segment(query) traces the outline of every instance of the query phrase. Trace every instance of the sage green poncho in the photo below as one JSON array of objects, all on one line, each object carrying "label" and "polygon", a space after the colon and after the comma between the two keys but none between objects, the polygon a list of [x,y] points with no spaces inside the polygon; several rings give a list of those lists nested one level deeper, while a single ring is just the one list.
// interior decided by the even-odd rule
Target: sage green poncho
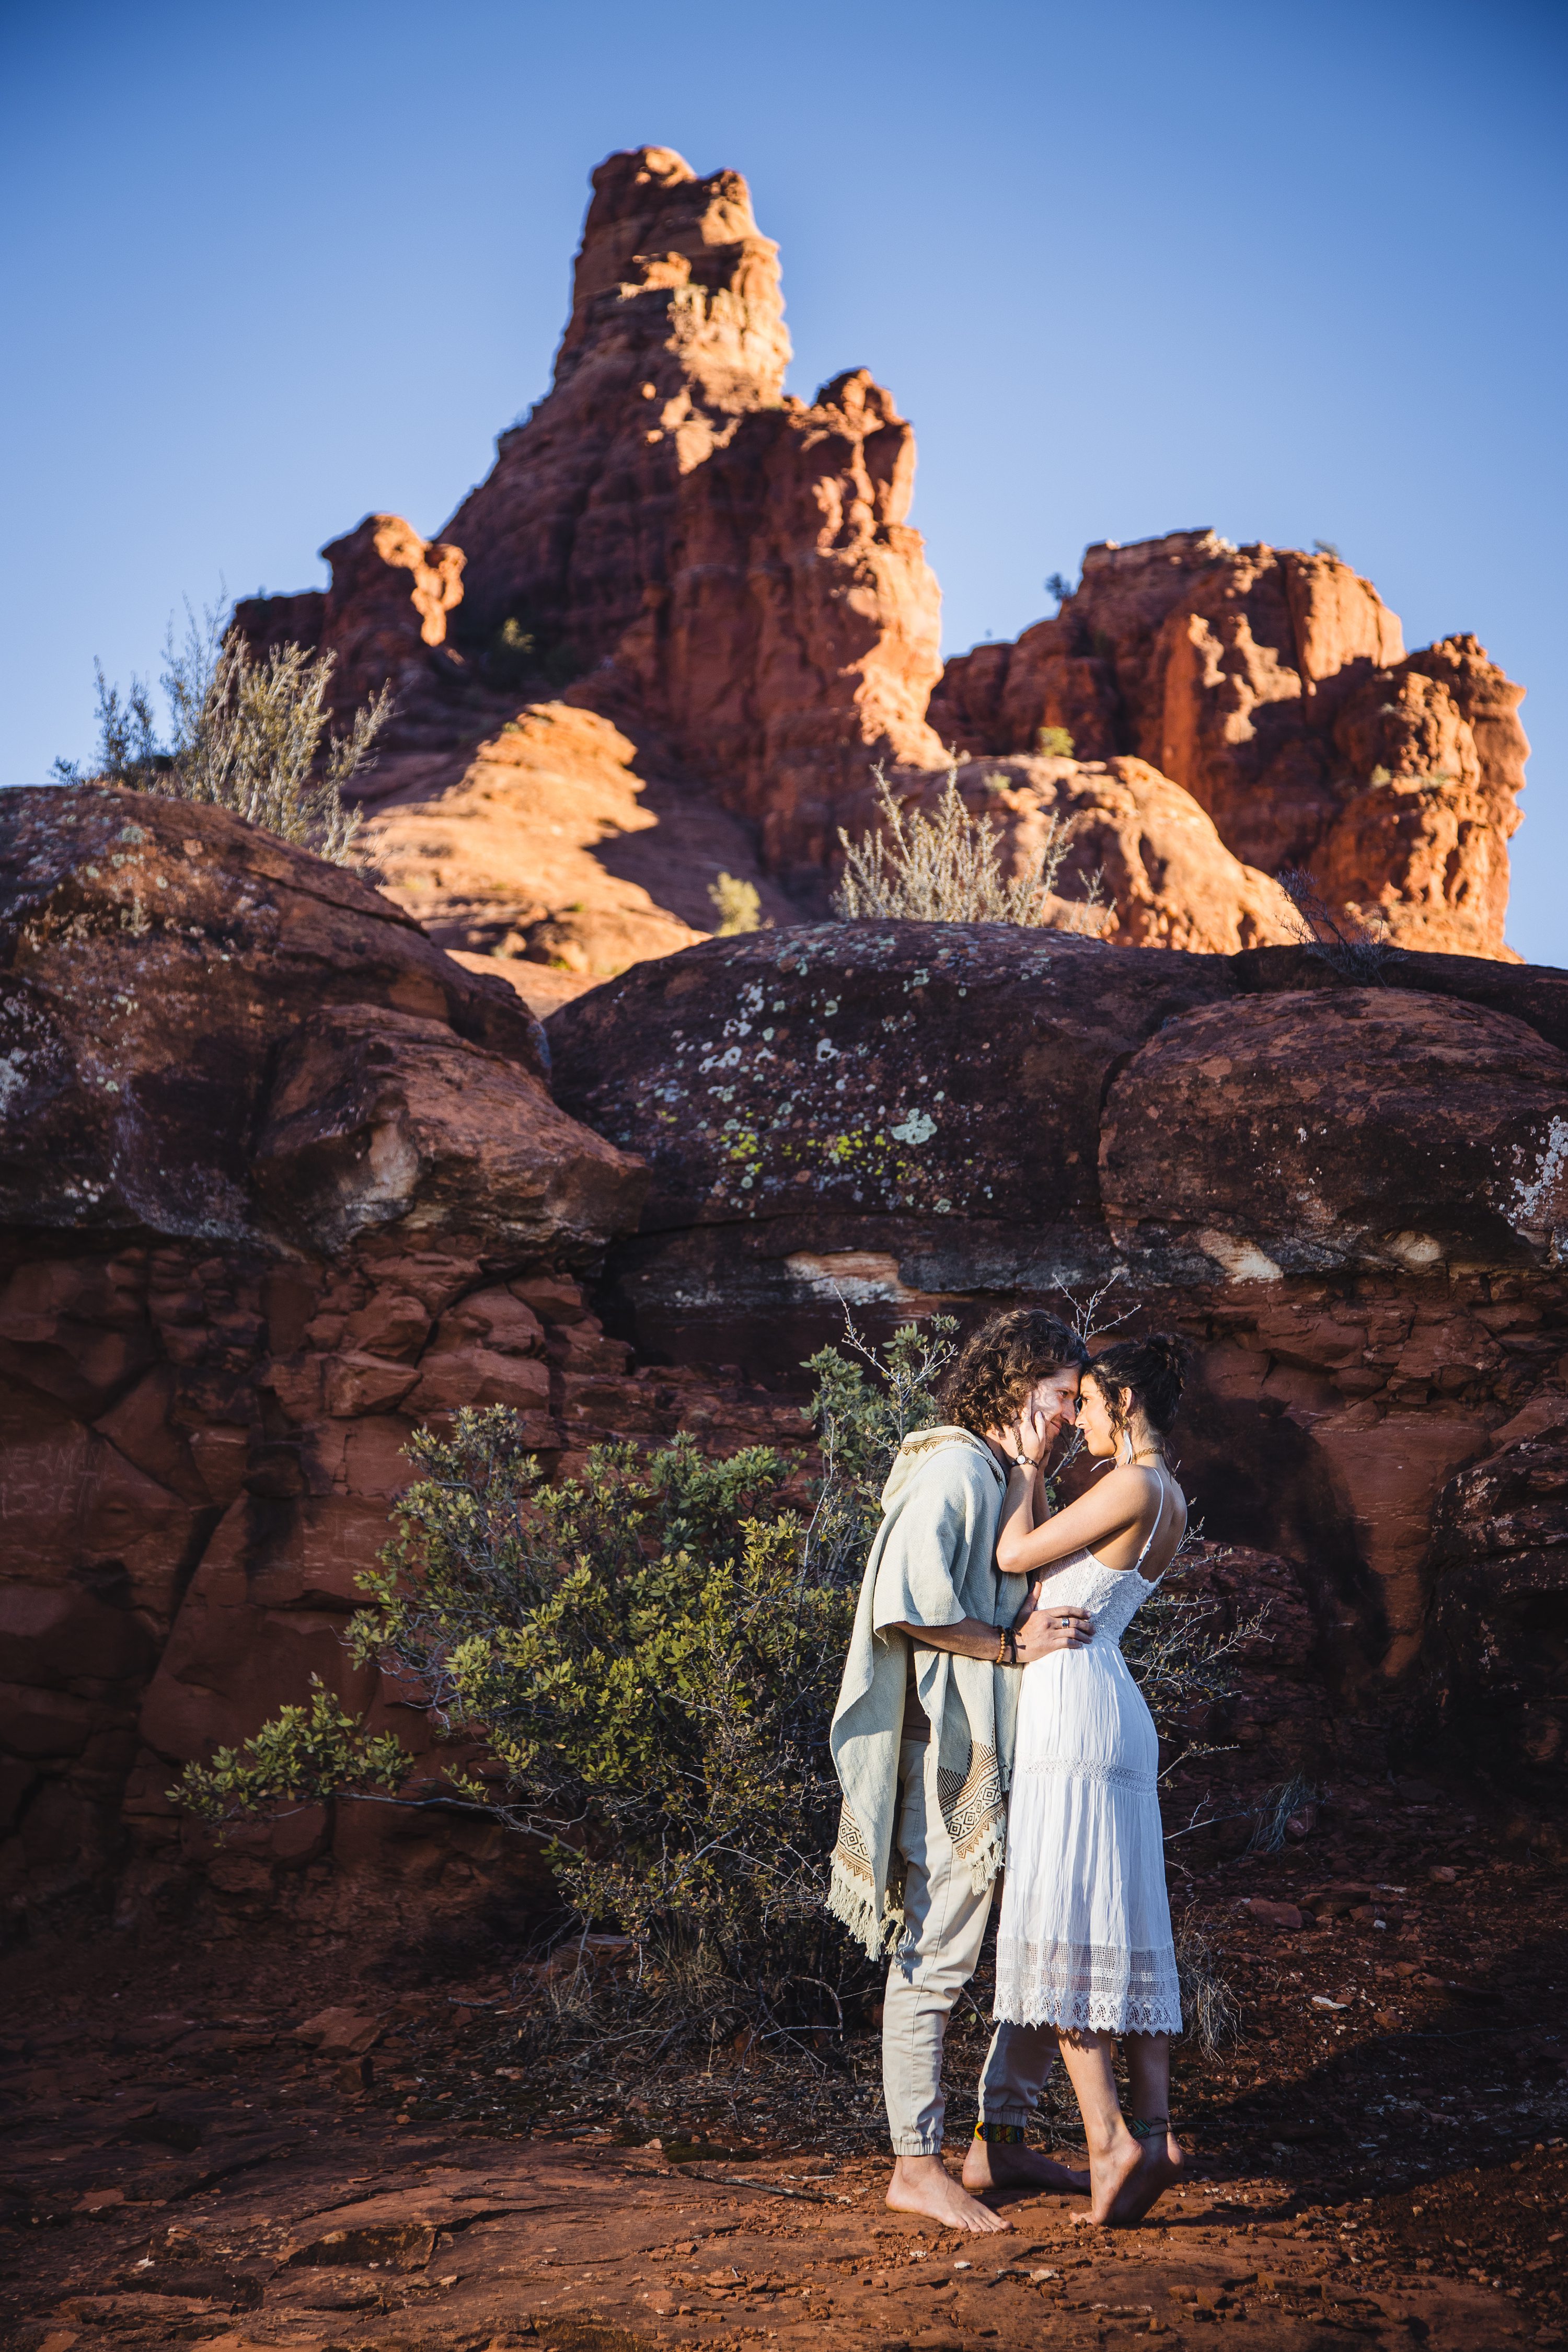
[{"label": "sage green poncho", "polygon": [[[902,1930],[902,1868],[895,1850],[899,1759],[906,1693],[910,1637],[887,1630],[899,1622],[939,1626],[971,1618],[999,1625],[1011,1623],[1027,1594],[1026,1578],[999,1575],[993,1563],[1005,1478],[988,1446],[964,1429],[945,1425],[911,1433],[900,1448],[882,1494],[883,1518],[869,1552],[829,1741],[845,1799],[831,1868],[829,1906],[875,1958]],[[979,1892],[1002,1867],[1019,1678],[1017,1671],[916,1644],[917,1687],[935,1743],[937,1800],[949,1837]]]}]

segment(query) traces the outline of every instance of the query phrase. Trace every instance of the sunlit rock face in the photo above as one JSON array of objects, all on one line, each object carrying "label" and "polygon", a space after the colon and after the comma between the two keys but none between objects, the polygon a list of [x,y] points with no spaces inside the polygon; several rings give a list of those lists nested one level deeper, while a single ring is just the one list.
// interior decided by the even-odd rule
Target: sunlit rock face
[{"label": "sunlit rock face", "polygon": [[1406,656],[1399,622],[1367,582],[1334,553],[1234,546],[1209,530],[1088,549],[1079,584],[1057,614],[1008,644],[988,644],[949,662],[927,715],[942,734],[971,753],[1032,751],[1043,727],[1065,730],[1079,760],[1134,753],[1198,802],[1230,853],[1271,877],[1282,867],[1309,868],[1331,907],[1354,907],[1406,947],[1501,957],[1508,892],[1507,841],[1517,826],[1528,744],[1516,713],[1523,695],[1466,635]]},{"label": "sunlit rock face", "polygon": [[[1528,747],[1515,712],[1521,695],[1467,635],[1406,656],[1398,619],[1335,553],[1235,546],[1206,530],[1087,550],[1081,583],[1053,619],[941,664],[939,586],[909,517],[915,476],[914,432],[889,390],[851,367],[804,401],[783,389],[789,355],[777,247],[758,227],[745,180],[731,170],[701,177],[673,150],[648,146],[609,156],[596,170],[551,388],[498,442],[495,465],[430,541],[396,515],[377,512],[324,547],[329,589],[241,602],[238,625],[258,650],[295,640],[332,655],[339,717],[385,685],[398,702],[376,766],[353,787],[372,809],[417,811],[430,847],[414,876],[405,826],[395,893],[464,953],[496,954],[440,855],[451,801],[472,840],[476,770],[495,767],[498,738],[571,705],[614,729],[664,837],[647,904],[629,904],[614,821],[541,906],[506,810],[498,810],[490,929],[511,948],[512,982],[541,1007],[711,927],[708,890],[721,869],[757,889],[764,915],[825,913],[842,844],[876,820],[870,777],[880,766],[904,798],[923,797],[956,752],[966,799],[985,806],[988,764],[1002,759],[1010,853],[1030,834],[1026,800],[1072,824],[1074,891],[1047,911],[1052,924],[1142,946],[1225,952],[1300,935],[1279,871],[1303,867],[1337,920],[1385,929],[1404,947],[1505,957],[1508,856]],[[565,940],[562,987],[540,982],[541,948]],[[603,745],[578,734],[584,791],[595,793]],[[534,845],[548,857],[555,835],[542,814]]]}]

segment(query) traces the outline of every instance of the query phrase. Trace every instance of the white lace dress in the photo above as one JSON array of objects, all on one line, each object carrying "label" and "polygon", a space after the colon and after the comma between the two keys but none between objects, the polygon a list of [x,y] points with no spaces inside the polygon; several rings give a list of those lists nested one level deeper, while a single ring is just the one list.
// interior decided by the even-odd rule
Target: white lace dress
[{"label": "white lace dress", "polygon": [[1087,1549],[1068,1559],[1048,1578],[1040,1605],[1081,1607],[1094,1618],[1094,1638],[1084,1649],[1049,1654],[1024,1669],[1009,1809],[1005,1880],[997,1943],[994,2014],[1001,2021],[1114,2032],[1181,2032],[1181,2017],[1157,1794],[1158,1738],[1152,1717],[1121,1654],[1121,1640],[1144,1598],[1156,1588],[1135,1570],[1112,1571]]}]

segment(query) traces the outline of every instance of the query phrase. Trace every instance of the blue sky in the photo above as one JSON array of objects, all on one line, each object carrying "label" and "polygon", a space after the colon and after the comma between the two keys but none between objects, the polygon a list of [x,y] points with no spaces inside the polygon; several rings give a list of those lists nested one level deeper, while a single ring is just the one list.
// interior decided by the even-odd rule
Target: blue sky
[{"label": "blue sky", "polygon": [[148,674],[179,602],[319,583],[318,547],[379,507],[432,531],[489,467],[494,436],[546,385],[592,166],[610,150],[650,141],[749,175],[761,226],[782,243],[797,393],[860,363],[890,386],[920,439],[919,523],[943,588],[947,649],[1016,632],[1050,608],[1041,583],[1091,541],[1210,524],[1237,541],[1336,542],[1402,615],[1409,646],[1468,628],[1531,693],[1522,713],[1534,744],[1509,936],[1531,960],[1568,963],[1568,753],[1563,278],[1567,10],[1360,0],[1353,6],[984,0],[875,12],[658,12],[611,0],[577,11],[493,0],[270,0],[267,9],[58,0],[0,31],[0,176],[9,232],[0,278],[12,358],[0,382],[10,533],[0,631],[0,782],[29,782],[91,742],[92,664]]}]

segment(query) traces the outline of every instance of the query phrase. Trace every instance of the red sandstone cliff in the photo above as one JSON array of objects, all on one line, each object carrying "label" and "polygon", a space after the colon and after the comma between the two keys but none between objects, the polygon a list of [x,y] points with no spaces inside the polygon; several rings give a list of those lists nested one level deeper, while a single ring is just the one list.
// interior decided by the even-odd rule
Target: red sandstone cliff
[{"label": "red sandstone cliff", "polygon": [[[1449,957],[1400,959],[1386,987],[1358,990],[1296,950],[1157,954],[1008,927],[803,925],[645,962],[554,1017],[552,1100],[538,1029],[510,992],[462,970],[380,894],[217,811],[86,789],[6,795],[0,866],[0,1496],[9,1539],[1,1592],[0,1885],[38,1897],[120,1877],[129,1916],[195,1864],[233,1897],[335,1912],[342,1864],[409,1921],[503,1866],[478,1833],[433,1834],[424,1816],[314,1812],[245,1836],[217,1861],[165,1793],[180,1764],[246,1735],[317,1674],[349,1698],[390,1703],[347,1664],[337,1636],[384,1535],[411,1423],[468,1403],[509,1402],[548,1462],[570,1462],[594,1438],[697,1432],[716,1446],[802,1439],[787,1391],[848,1299],[870,1321],[944,1306],[968,1315],[1124,1266],[1143,1311],[1192,1332],[1201,1359],[1181,1447],[1210,1533],[1280,1559],[1314,1612],[1324,1737],[1380,1738],[1376,1668],[1426,1664],[1461,1731],[1479,1717],[1519,1769],[1551,1763],[1568,1745],[1561,1643],[1568,1523],[1552,1478],[1568,1412],[1563,1136],[1568,1133],[1568,1011],[1563,976]],[[608,1247],[597,1297],[609,1338],[582,1291]],[[1484,1603],[1485,1654],[1458,1630]],[[1118,790],[1151,789],[1119,761]]]},{"label": "red sandstone cliff", "polygon": [[1522,696],[1470,637],[1455,637],[1406,657],[1399,624],[1371,585],[1333,555],[1231,546],[1212,532],[1184,532],[1125,547],[1105,544],[1086,551],[1081,583],[1055,618],[1034,625],[1015,644],[987,645],[948,664],[928,715],[943,738],[974,751],[1028,751],[1043,726],[1067,729],[1079,759],[1134,752],[1172,778],[1208,813],[1229,850],[1271,876],[1286,866],[1311,867],[1329,903],[1380,909],[1396,940],[1408,947],[1502,955],[1508,886],[1507,840],[1517,826],[1528,745],[1515,712]]},{"label": "red sandstone cliff", "polygon": [[[1457,1472],[1493,1459],[1505,1493],[1529,1477],[1511,1452],[1526,1436],[1568,1421],[1568,1287],[1561,1263],[1568,1211],[1568,976],[1448,956],[1399,958],[1385,986],[1353,987],[1304,950],[1156,955],[1011,927],[858,922],[707,944],[595,991],[551,1019],[556,1088],[573,1113],[648,1161],[651,1185],[637,1236],[612,1245],[606,1294],[638,1346],[681,1360],[723,1355],[774,1378],[805,1353],[841,1297],[871,1320],[1039,1301],[1120,1271],[1148,1319],[1191,1334],[1198,1357],[1178,1448],[1208,1535],[1286,1556],[1308,1593],[1346,1714],[1365,1711],[1349,1695],[1426,1655],[1458,1691],[1527,1689],[1539,1760],[1568,1755],[1568,1512],[1549,1481],[1530,1522],[1510,1522],[1478,1483],[1443,1500]],[[1459,1656],[1453,1628],[1497,1554],[1512,1583],[1486,1603],[1493,1648]]]},{"label": "red sandstone cliff", "polygon": [[[546,1459],[569,1456],[597,1437],[731,1421],[739,1438],[775,1433],[774,1419],[687,1374],[627,1378],[626,1347],[605,1339],[579,1287],[611,1234],[636,1223],[644,1171],[551,1101],[540,1027],[507,987],[467,972],[363,882],[215,810],[89,788],[7,793],[0,814],[0,1502],[6,1535],[0,1599],[0,1896],[45,1896],[130,1870],[143,1893],[205,1847],[165,1795],[180,1762],[247,1732],[315,1674],[363,1699],[374,1683],[350,1670],[337,1636],[409,1470],[400,1449],[414,1422],[474,1402],[514,1404]],[[221,1884],[294,1885],[318,1862],[399,1854],[429,1892],[467,1881],[461,1839],[437,1847],[404,1822],[310,1817],[241,1843],[216,1868]]]},{"label": "red sandstone cliff", "polygon": [[921,715],[939,672],[939,589],[907,517],[915,476],[913,432],[864,369],[836,377],[808,406],[783,391],[789,352],[775,246],[758,233],[745,182],[731,171],[700,179],[668,149],[615,155],[597,169],[552,388],[524,424],[501,436],[494,471],[460,506],[442,533],[468,555],[467,594],[486,628],[512,614],[546,625],[597,673],[571,697],[667,729],[688,764],[760,825],[773,868],[819,870],[831,854],[839,798],[859,783],[869,755],[929,763],[941,758]]},{"label": "red sandstone cliff", "polygon": [[[940,667],[938,587],[908,517],[915,471],[912,429],[865,370],[847,371],[805,404],[783,392],[788,356],[776,247],[757,230],[745,182],[729,171],[700,179],[668,148],[612,155],[596,172],[552,386],[523,423],[500,435],[495,466],[430,543],[394,515],[374,515],[328,548],[328,592],[241,604],[238,623],[258,644],[294,636],[332,651],[345,703],[392,681],[400,713],[365,793],[374,807],[404,809],[396,889],[414,891],[407,846],[421,826],[444,831],[447,796],[461,797],[471,838],[479,756],[510,720],[559,695],[618,729],[638,773],[705,843],[739,820],[722,858],[697,849],[688,887],[630,908],[613,868],[590,854],[569,898],[541,907],[524,860],[493,871],[491,930],[500,939],[571,919],[587,977],[621,969],[633,913],[647,942],[705,927],[706,889],[719,866],[820,911],[841,825],[864,822],[872,762],[903,769],[905,790],[942,767],[944,741],[970,754],[1031,755],[1042,726],[1066,728],[1083,769],[1073,788],[1080,835],[1122,843],[1104,863],[1120,940],[1219,946],[1289,936],[1271,879],[1284,865],[1310,866],[1326,900],[1383,916],[1400,945],[1503,956],[1510,836],[1528,747],[1514,712],[1521,695],[1465,635],[1406,656],[1398,623],[1369,583],[1332,555],[1230,546],[1206,531],[1087,551],[1081,585],[1054,619]],[[1157,774],[1168,814],[1183,801],[1190,900],[1130,847],[1126,783],[1103,763],[1132,757]],[[416,893],[421,910],[454,937],[463,916],[438,881]]]}]

